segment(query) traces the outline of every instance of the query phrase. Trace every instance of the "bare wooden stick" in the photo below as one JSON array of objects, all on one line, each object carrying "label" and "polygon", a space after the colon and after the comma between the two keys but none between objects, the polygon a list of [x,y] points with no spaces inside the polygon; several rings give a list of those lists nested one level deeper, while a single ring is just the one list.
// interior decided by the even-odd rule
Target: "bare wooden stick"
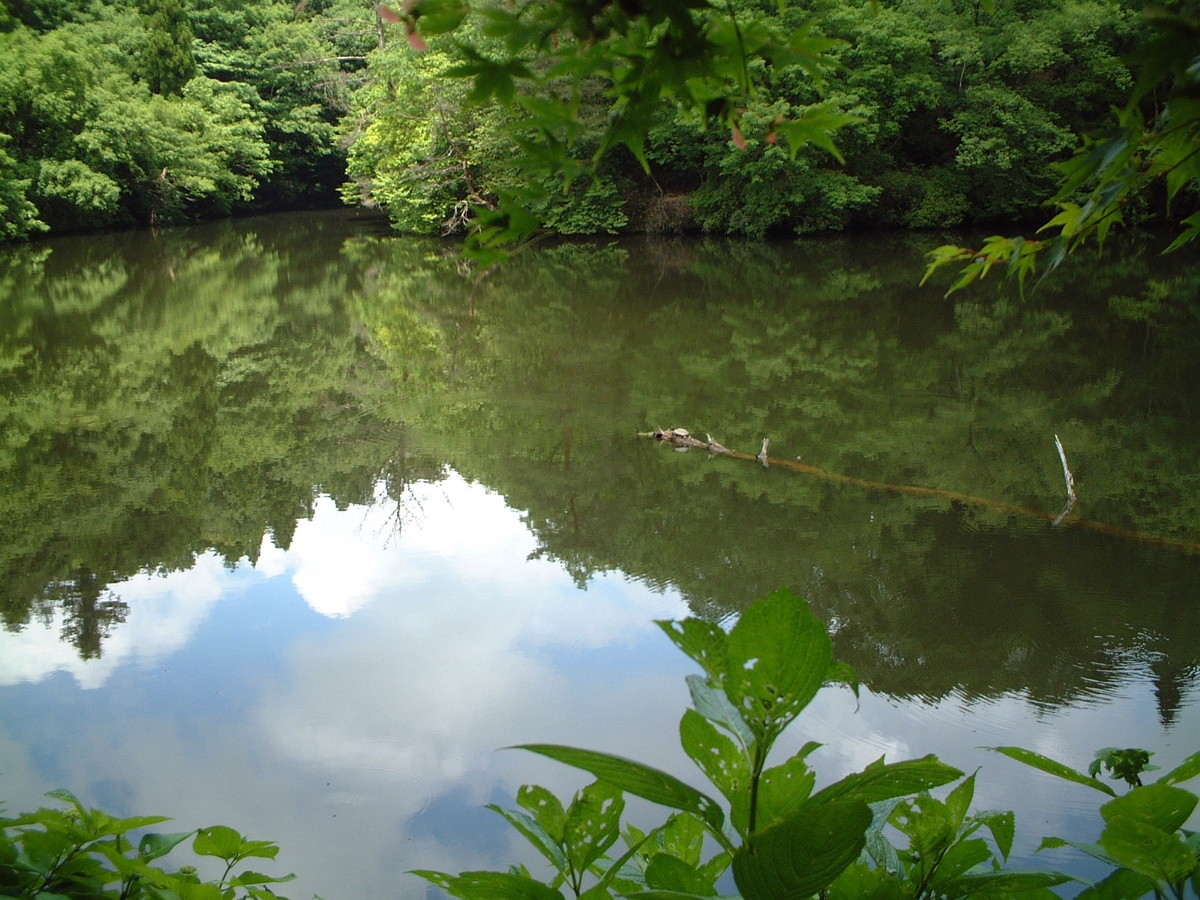
[{"label": "bare wooden stick", "polygon": [[1067,502],[1059,515],[1052,523],[1052,527],[1058,526],[1072,511],[1077,501],[1073,476],[1070,470],[1063,446],[1057,434],[1054,437],[1056,446],[1062,465],[1067,494]]},{"label": "bare wooden stick", "polygon": [[691,435],[689,431],[681,428],[667,429],[656,428],[654,431],[642,434],[657,440],[671,444],[678,449],[704,449],[713,455],[726,454],[732,452],[710,436],[706,435],[707,440],[703,441]]}]

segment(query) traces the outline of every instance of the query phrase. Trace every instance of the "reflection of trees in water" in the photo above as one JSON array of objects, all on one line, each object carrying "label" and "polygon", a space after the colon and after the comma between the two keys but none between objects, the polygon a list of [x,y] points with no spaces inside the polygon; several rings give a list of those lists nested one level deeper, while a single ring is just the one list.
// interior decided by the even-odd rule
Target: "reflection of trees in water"
[{"label": "reflection of trees in water", "polygon": [[113,598],[106,589],[109,580],[98,578],[95,572],[85,570],[78,573],[72,581],[48,585],[44,596],[49,605],[63,612],[62,639],[76,647],[82,660],[100,658],[102,640],[107,637],[114,626],[123,623],[128,611],[128,604]]},{"label": "reflection of trees in water", "polygon": [[105,595],[104,588],[141,572],[189,569],[198,554],[214,548],[228,560],[257,559],[265,532],[285,549],[319,493],[328,493],[342,504],[372,502],[380,478],[397,499],[407,478],[440,477],[440,463],[406,458],[378,374],[338,301],[356,289],[338,254],[344,232],[321,253],[309,244],[318,234],[305,230],[280,246],[280,235],[236,225],[164,232],[157,242],[130,235],[52,242],[49,254],[14,253],[0,283],[26,287],[5,303],[8,366],[0,459],[0,621],[15,630],[35,616],[50,621],[61,614],[63,634],[87,659],[100,655],[104,638],[126,615],[125,605]]},{"label": "reflection of trees in water", "polygon": [[[963,491],[1056,512],[1064,489],[1051,435],[1065,438],[1089,517],[1185,537],[1200,519],[1195,397],[1174,387],[1200,377],[1186,299],[1157,304],[1152,325],[1092,314],[1065,278],[1026,301],[978,296],[944,300],[911,287],[920,247],[839,239],[790,247],[718,243],[560,245],[523,256],[471,292],[439,245],[332,233],[323,241],[287,220],[166,233],[142,252],[118,238],[63,244],[79,258],[14,263],[0,281],[36,287],[8,315],[3,361],[12,390],[4,418],[0,616],[10,629],[51,608],[76,609],[72,634],[91,654],[124,613],[90,589],[82,573],[105,585],[142,571],[185,568],[210,547],[231,561],[256,558],[265,532],[284,548],[320,492],[346,505],[373,502],[381,479],[395,501],[413,481],[439,479],[448,463],[523,509],[542,556],[559,561],[582,585],[596,572],[619,570],[659,588],[679,587],[699,614],[722,619],[780,584],[805,592],[836,629],[839,651],[874,689],[900,695],[978,697],[1018,690],[1053,707],[1142,670],[1152,671],[1165,720],[1195,683],[1200,623],[1180,610],[1200,577],[1197,559],[1097,535],[1008,520],[997,513],[866,491],[753,465],[673,453],[631,436],[645,427],[687,425],[751,452],[769,434],[773,451],[861,477]],[[1147,281],[1144,264],[1128,263],[1088,273],[1094,298]],[[1172,274],[1165,293],[1187,299],[1196,277]]]}]

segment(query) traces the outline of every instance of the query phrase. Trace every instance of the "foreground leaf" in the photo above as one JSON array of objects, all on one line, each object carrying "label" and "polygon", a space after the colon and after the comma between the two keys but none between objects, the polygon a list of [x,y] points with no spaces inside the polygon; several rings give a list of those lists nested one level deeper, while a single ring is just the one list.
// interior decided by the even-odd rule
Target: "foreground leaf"
[{"label": "foreground leaf", "polygon": [[865,844],[865,834],[872,821],[871,809],[863,801],[834,803],[808,804],[794,817],[760,831],[734,855],[733,868],[736,883],[746,900],[798,900],[809,897],[829,886],[859,855]]},{"label": "foreground leaf", "polygon": [[812,797],[812,802],[824,802],[853,800],[871,803],[925,791],[946,784],[964,776],[961,771],[943,763],[931,754],[923,758],[885,765],[882,757],[868,766],[863,772],[850,775],[820,791]]},{"label": "foreground leaf", "polygon": [[1017,747],[1002,746],[989,748],[1024,764],[1071,782],[1089,787],[1113,797],[1117,794],[1110,786],[1094,778],[1089,777],[1059,762],[1032,751]]},{"label": "foreground leaf", "polygon": [[563,895],[558,891],[526,875],[507,872],[490,872],[486,871],[466,872],[456,876],[431,870],[411,870],[411,873],[425,879],[455,897],[471,900],[486,898],[490,900],[563,900]]},{"label": "foreground leaf", "polygon": [[560,745],[529,744],[519,745],[514,749],[525,749],[589,772],[619,789],[670,808],[692,813],[709,825],[718,839],[727,842],[723,833],[724,815],[720,806],[711,798],[668,773],[619,756]]}]

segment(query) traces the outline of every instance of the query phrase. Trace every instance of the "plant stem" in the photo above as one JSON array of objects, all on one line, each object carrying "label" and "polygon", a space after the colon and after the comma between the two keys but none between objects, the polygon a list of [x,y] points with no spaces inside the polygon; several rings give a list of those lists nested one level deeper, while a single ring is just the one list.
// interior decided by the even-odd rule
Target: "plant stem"
[{"label": "plant stem", "polygon": [[752,765],[750,789],[750,799],[748,815],[747,836],[753,835],[757,827],[758,801],[760,783],[767,753],[761,741],[756,741],[755,745]]}]

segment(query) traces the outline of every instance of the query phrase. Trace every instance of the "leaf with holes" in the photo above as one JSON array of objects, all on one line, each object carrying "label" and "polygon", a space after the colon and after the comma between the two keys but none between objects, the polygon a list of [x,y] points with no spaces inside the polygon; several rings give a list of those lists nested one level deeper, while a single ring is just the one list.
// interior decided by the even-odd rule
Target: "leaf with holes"
[{"label": "leaf with holes", "polygon": [[501,815],[532,845],[544,856],[557,871],[565,876],[569,872],[568,862],[559,842],[544,830],[534,818],[518,810],[509,810],[494,804],[490,804],[486,807]]},{"label": "leaf with holes", "polygon": [[734,806],[733,823],[740,833],[745,834],[745,815],[739,816],[737,799],[748,794],[751,779],[750,764],[745,753],[734,741],[719,730],[708,720],[694,710],[688,709],[680,721],[680,736],[683,749],[709,779]]},{"label": "leaf with holes", "polygon": [[769,744],[808,704],[824,684],[832,666],[832,648],[827,629],[811,612],[805,602],[789,590],[772,592],[745,611],[730,633],[727,641],[728,659],[724,688],[730,700],[762,743]]},{"label": "leaf with holes", "polygon": [[620,834],[621,816],[624,810],[624,801],[620,790],[600,781],[586,787],[576,795],[568,810],[563,835],[563,841],[572,871],[582,874],[616,842]]},{"label": "leaf with holes", "polygon": [[548,836],[556,842],[562,842],[567,814],[558,798],[549,790],[538,785],[524,785],[519,789],[516,797],[518,805],[529,812]]},{"label": "leaf with holes", "polygon": [[680,650],[702,667],[710,679],[719,682],[723,677],[727,668],[727,634],[714,623],[694,618],[690,618],[678,621],[664,620],[655,622]]},{"label": "leaf with holes", "polygon": [[765,771],[760,779],[758,806],[758,828],[766,827],[775,822],[787,819],[794,815],[809,798],[816,780],[816,774],[807,764],[802,754],[797,754],[782,764]]}]

